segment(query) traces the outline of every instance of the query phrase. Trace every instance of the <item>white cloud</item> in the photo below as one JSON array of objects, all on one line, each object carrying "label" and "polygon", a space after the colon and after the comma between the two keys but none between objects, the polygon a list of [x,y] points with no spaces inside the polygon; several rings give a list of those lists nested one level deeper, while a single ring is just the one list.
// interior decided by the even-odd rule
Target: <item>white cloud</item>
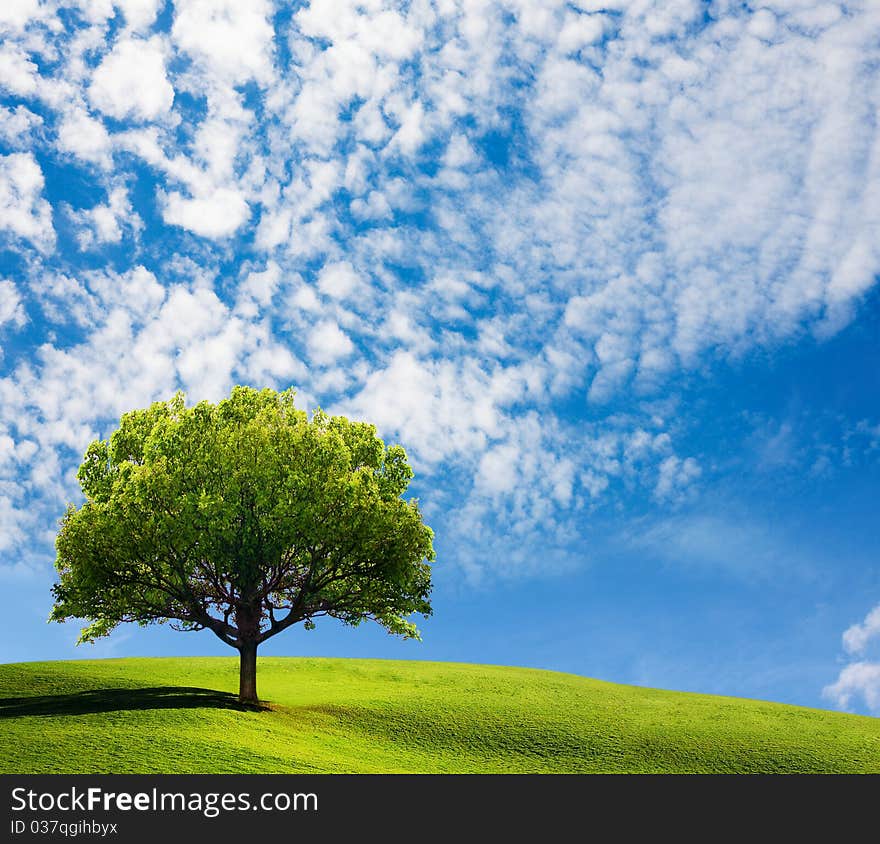
[{"label": "white cloud", "polygon": [[115,0],[117,6],[121,9],[128,27],[136,32],[146,29],[154,22],[158,12],[160,0]]},{"label": "white cloud", "polygon": [[840,708],[849,709],[855,698],[862,697],[869,710],[880,715],[880,663],[861,661],[849,664],[842,669],[836,681],[823,689],[823,695]]},{"label": "white cloud", "polygon": [[501,434],[501,415],[491,395],[490,379],[475,362],[423,361],[405,350],[393,354],[386,366],[378,368],[367,377],[362,388],[342,409],[360,418],[371,419],[383,432],[412,444],[413,453],[420,464],[435,463],[447,458],[464,454],[479,454],[487,444],[489,436]]},{"label": "white cloud", "polygon": [[110,136],[102,122],[91,117],[82,108],[73,108],[63,116],[58,132],[58,147],[60,151],[70,153],[86,161],[109,164],[109,155],[112,146]]},{"label": "white cloud", "polygon": [[424,142],[426,138],[424,109],[423,104],[417,101],[404,108],[399,118],[400,124],[391,141],[389,146],[398,149],[406,155],[413,155]]},{"label": "white cloud", "polygon": [[179,226],[201,236],[213,239],[222,239],[234,234],[249,218],[250,210],[247,202],[240,192],[227,188],[218,188],[205,197],[186,198],[176,192],[170,193],[165,199],[162,216],[167,224]]},{"label": "white cloud", "polygon": [[574,52],[601,39],[606,29],[608,19],[602,15],[582,15],[569,13],[566,17],[565,22],[559,34],[558,41],[559,49],[564,53]]},{"label": "white cloud", "polygon": [[5,0],[0,7],[0,30],[23,30],[30,22],[41,19],[45,14],[45,10],[40,8],[40,0]]},{"label": "white cloud", "polygon": [[175,5],[175,15],[171,36],[180,49],[190,54],[219,78],[236,83],[241,83],[253,78],[264,82],[271,74],[271,61],[273,30],[267,19],[270,9],[269,4],[263,0],[241,3],[236,0],[179,0]]},{"label": "white cloud", "polygon": [[823,689],[823,695],[841,708],[847,709],[851,707],[855,699],[861,697],[870,711],[880,715],[880,662],[864,659],[871,643],[880,640],[880,604],[870,610],[862,622],[851,625],[842,635],[843,648],[850,660],[841,670],[836,681]]},{"label": "white cloud", "polygon": [[335,321],[322,321],[310,332],[308,340],[308,354],[313,361],[319,364],[331,364],[343,358],[350,356],[354,350],[354,346],[351,340]]},{"label": "white cloud", "polygon": [[0,110],[0,137],[12,150],[28,148],[33,144],[33,132],[44,123],[42,118],[22,105],[18,105],[14,108]]},{"label": "white cloud", "polygon": [[315,0],[296,14],[299,31],[310,37],[327,38],[338,43],[355,41],[380,56],[398,60],[410,58],[422,42],[423,35],[419,28],[414,26],[397,10],[382,8],[385,4],[375,3],[359,4],[345,0],[338,2],[331,0]]},{"label": "white cloud", "polygon": [[37,67],[22,50],[16,48],[16,44],[0,46],[0,86],[15,95],[27,97],[33,95],[37,89]]},{"label": "white cloud", "polygon": [[70,5],[76,7],[87,21],[92,24],[97,25],[103,24],[114,15],[114,5],[113,0],[71,0]]},{"label": "white cloud", "polygon": [[862,623],[854,624],[843,633],[843,642],[844,648],[849,654],[856,655],[863,654],[870,640],[880,637],[880,604],[871,610]]},{"label": "white cloud", "polygon": [[32,153],[14,153],[7,156],[0,156],[0,231],[6,230],[17,236],[28,240],[43,251],[51,250],[55,240],[51,206],[42,196],[44,179],[42,171]]},{"label": "white cloud", "polygon": [[26,537],[29,519],[24,511],[15,507],[12,500],[7,495],[0,495],[0,552],[12,550],[23,545]]},{"label": "white cloud", "polygon": [[480,459],[478,471],[478,482],[483,490],[490,494],[499,494],[510,493],[515,487],[519,479],[519,472],[517,464],[519,457],[519,451],[516,446],[510,443],[506,443],[494,447],[484,453]]},{"label": "white cloud", "polygon": [[236,311],[248,317],[254,317],[268,309],[280,285],[282,273],[281,269],[277,263],[269,261],[264,271],[251,271],[239,287]]},{"label": "white cloud", "polygon": [[140,217],[133,209],[126,188],[117,186],[110,193],[107,203],[94,206],[93,208],[70,212],[70,216],[80,228],[77,237],[81,249],[88,249],[94,246],[121,242],[125,230],[137,233],[143,228],[143,222]]},{"label": "white cloud", "polygon": [[690,456],[684,460],[674,455],[670,455],[660,463],[658,478],[654,491],[655,497],[661,500],[666,500],[682,496],[696,479],[700,477],[701,470],[696,460]]},{"label": "white cloud", "polygon": [[20,327],[26,323],[27,318],[20,295],[14,282],[6,279],[0,279],[0,331],[9,324]]},{"label": "white cloud", "polygon": [[772,40],[777,30],[777,20],[773,12],[768,9],[760,9],[752,15],[747,28],[749,32],[759,38],[766,40]]},{"label": "white cloud", "polygon": [[318,275],[318,289],[323,293],[335,299],[346,299],[362,284],[360,278],[348,260],[336,263],[328,264],[323,267]]},{"label": "white cloud", "polygon": [[94,72],[89,90],[91,104],[106,114],[119,119],[154,120],[167,113],[171,109],[175,91],[166,77],[164,45],[160,37],[154,37],[148,40],[128,38],[117,43]]}]

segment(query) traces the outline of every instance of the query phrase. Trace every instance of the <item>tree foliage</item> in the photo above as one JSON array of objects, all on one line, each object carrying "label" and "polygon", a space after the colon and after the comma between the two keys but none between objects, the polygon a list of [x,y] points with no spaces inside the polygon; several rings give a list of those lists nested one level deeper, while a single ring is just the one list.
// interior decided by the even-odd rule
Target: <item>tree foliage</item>
[{"label": "tree foliage", "polygon": [[424,524],[416,501],[402,498],[413,475],[402,446],[385,446],[372,425],[317,411],[310,417],[294,406],[294,393],[236,387],[226,400],[186,407],[183,395],[125,414],[112,437],[91,443],[77,474],[86,501],[67,509],[56,542],[58,580],[51,619],[84,618],[91,622],[82,630],[82,642],[106,635],[122,622],[169,622],[182,631],[208,629],[233,648],[253,647],[300,621],[310,628],[319,616],[331,616],[353,626],[371,618],[396,635],[418,637],[410,614],[428,615],[433,532]]}]

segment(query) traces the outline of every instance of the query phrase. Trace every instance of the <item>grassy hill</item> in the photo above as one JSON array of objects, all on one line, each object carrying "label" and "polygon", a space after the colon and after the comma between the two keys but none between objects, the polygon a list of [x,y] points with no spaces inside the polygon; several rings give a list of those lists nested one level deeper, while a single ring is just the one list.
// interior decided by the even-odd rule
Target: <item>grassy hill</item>
[{"label": "grassy hill", "polygon": [[0,772],[668,772],[880,772],[880,719],[739,699],[630,687],[549,671],[464,664],[326,659],[260,658],[257,685],[269,708],[261,711],[242,710],[236,702],[237,662],[228,658],[171,658],[52,662],[0,665]]}]

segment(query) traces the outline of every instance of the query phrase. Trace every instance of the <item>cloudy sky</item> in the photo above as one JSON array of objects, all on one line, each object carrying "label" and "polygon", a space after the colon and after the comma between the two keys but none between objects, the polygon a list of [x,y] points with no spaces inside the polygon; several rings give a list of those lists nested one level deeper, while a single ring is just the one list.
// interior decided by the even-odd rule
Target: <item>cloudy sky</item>
[{"label": "cloudy sky", "polygon": [[184,389],[190,401],[221,398],[233,384],[298,388],[300,403],[373,421],[387,440],[403,442],[418,473],[413,488],[437,537],[434,613],[419,644],[327,624],[274,639],[267,652],[415,658],[533,665],[637,684],[764,698],[880,714],[880,392],[877,276],[880,271],[880,5],[873,2],[641,0],[316,0],[310,3],[215,0],[3,0],[0,17],[0,586],[9,599],[0,660],[225,652],[211,635],[122,629],[98,646],[75,649],[76,626],[48,626],[54,533],[66,503],[81,500],[73,474],[89,441],[109,434],[121,413]]}]

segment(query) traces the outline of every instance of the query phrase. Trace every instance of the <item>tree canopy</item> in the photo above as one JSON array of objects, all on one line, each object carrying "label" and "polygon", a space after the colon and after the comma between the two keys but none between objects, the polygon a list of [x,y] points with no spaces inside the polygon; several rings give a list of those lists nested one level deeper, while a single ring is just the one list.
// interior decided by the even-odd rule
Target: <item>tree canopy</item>
[{"label": "tree canopy", "polygon": [[58,578],[51,620],[62,621],[74,617],[88,620],[81,642],[107,635],[122,622],[170,622],[177,630],[209,630],[241,654],[240,697],[256,701],[256,648],[262,642],[299,622],[310,628],[320,616],[329,616],[353,626],[369,618],[402,637],[419,637],[410,615],[430,615],[432,531],[423,521],[416,501],[402,499],[413,474],[401,445],[386,446],[372,425],[316,411],[310,416],[294,406],[294,392],[236,387],[226,400],[187,407],[183,395],[124,414],[110,438],[91,443],[77,474],[86,501],[66,509],[56,541]]}]

